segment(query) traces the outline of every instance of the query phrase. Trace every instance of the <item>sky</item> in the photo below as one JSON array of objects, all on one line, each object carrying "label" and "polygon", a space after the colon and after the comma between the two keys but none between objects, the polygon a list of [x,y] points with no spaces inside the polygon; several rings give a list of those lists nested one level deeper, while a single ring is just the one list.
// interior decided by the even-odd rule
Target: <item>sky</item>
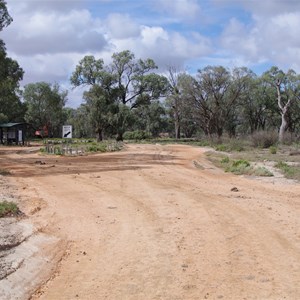
[{"label": "sky", "polygon": [[69,90],[67,106],[77,108],[82,102],[82,88],[72,89],[69,79],[79,61],[86,55],[94,55],[96,59],[102,58],[109,65],[113,53],[128,50],[134,53],[136,58],[152,58],[159,67],[161,73],[170,66],[194,74],[197,70],[210,65],[220,65],[230,68],[244,66],[249,68],[259,75],[274,65],[286,71],[291,68],[300,73],[300,0],[294,0],[49,0],[6,0],[8,10],[14,21],[11,25],[3,30],[0,37],[5,42],[8,56],[16,59],[25,72],[22,85],[43,81],[51,83],[59,83],[63,90]]}]

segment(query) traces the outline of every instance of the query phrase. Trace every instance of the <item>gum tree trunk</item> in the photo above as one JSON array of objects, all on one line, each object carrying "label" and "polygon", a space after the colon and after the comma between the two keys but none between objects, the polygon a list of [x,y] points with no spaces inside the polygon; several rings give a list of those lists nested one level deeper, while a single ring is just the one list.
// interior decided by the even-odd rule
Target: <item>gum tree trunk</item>
[{"label": "gum tree trunk", "polygon": [[280,110],[281,116],[281,123],[279,131],[279,137],[278,139],[279,143],[283,143],[284,141],[285,132],[287,128],[288,123],[287,122],[287,115],[288,109],[291,103],[291,98],[289,98],[289,99],[285,105],[284,105],[282,100],[280,88],[281,82],[280,80],[277,80],[276,85],[277,91],[277,95],[278,105]]}]

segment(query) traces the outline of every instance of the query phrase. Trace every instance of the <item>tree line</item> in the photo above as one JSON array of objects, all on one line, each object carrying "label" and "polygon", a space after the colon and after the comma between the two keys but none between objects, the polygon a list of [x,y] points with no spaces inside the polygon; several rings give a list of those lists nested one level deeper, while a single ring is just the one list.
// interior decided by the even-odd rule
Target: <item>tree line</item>
[{"label": "tree line", "polygon": [[[297,135],[300,129],[300,75],[292,70],[285,72],[276,67],[271,68],[259,76],[247,67],[229,69],[222,66],[208,66],[199,70],[193,75],[171,66],[162,74],[152,59],[137,59],[131,51],[127,50],[113,54],[110,63],[106,64],[103,59],[85,55],[78,63],[70,79],[73,88],[85,87],[82,104],[76,109],[66,107],[68,93],[55,84],[40,82],[28,84],[21,90],[19,84],[23,77],[24,72],[17,62],[7,57],[4,43],[1,40],[0,49],[0,123],[11,121],[26,121],[36,129],[46,126],[51,136],[60,137],[62,124],[73,125],[75,137],[89,137],[96,136],[99,141],[111,137],[121,140],[133,132],[146,137],[156,137],[163,134],[178,138],[184,137],[189,138],[201,135],[221,138],[225,134],[231,137],[253,133],[257,131],[277,130],[279,141],[283,142],[286,132]],[[0,31],[12,21],[6,9],[5,2],[0,0]]]}]

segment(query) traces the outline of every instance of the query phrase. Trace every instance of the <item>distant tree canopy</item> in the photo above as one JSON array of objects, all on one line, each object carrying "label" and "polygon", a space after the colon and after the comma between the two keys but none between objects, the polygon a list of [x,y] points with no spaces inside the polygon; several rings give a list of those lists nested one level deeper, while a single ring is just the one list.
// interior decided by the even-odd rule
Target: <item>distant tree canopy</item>
[{"label": "distant tree canopy", "polygon": [[75,86],[85,85],[90,86],[89,91],[85,92],[83,97],[85,101],[87,109],[90,113],[92,123],[98,136],[98,140],[103,140],[105,132],[111,133],[115,133],[117,140],[122,140],[124,132],[133,125],[134,121],[133,111],[143,106],[149,106],[153,101],[157,100],[166,93],[168,82],[166,78],[153,72],[157,68],[153,60],[149,59],[144,60],[140,59],[136,60],[134,54],[127,50],[119,53],[112,54],[112,63],[106,66],[101,58],[97,60],[92,56],[87,56],[82,59],[77,66],[71,77],[71,83]]},{"label": "distant tree canopy", "polygon": [[284,140],[284,135],[288,130],[292,135],[300,132],[300,76],[291,69],[286,73],[276,67],[272,67],[259,77],[251,70],[245,67],[235,68],[231,70],[220,66],[208,66],[200,70],[193,76],[170,66],[166,75],[159,75],[153,71],[157,68],[154,61],[150,59],[142,60],[136,60],[134,54],[128,51],[113,54],[111,64],[106,65],[102,59],[96,59],[92,56],[86,56],[79,63],[72,75],[71,82],[74,86],[86,85],[91,88],[82,96],[86,103],[79,109],[83,114],[83,106],[91,126],[97,134],[99,140],[104,139],[104,132],[108,135],[116,134],[118,140],[122,138],[125,131],[145,131],[155,137],[161,132],[167,132],[176,138],[185,137],[191,137],[202,133],[209,137],[216,136],[220,139],[225,133],[231,137],[241,134],[250,134],[262,130],[278,130],[280,143]]},{"label": "distant tree canopy", "polygon": [[29,84],[25,86],[23,97],[26,105],[27,109],[25,116],[26,121],[32,125],[34,129],[41,129],[46,127],[49,132],[49,136],[60,136],[61,132],[61,128],[65,120],[65,114],[64,107],[66,103],[67,97],[67,91],[61,91],[59,85],[57,84],[52,85],[48,83],[44,82],[39,82],[37,83]]},{"label": "distant tree canopy", "polygon": [[0,31],[2,31],[4,27],[8,26],[12,21],[12,17],[9,14],[6,5],[6,1],[2,0],[0,0]]},{"label": "distant tree canopy", "polygon": [[[16,61],[8,57],[7,58],[6,50],[4,42],[0,39],[0,123],[12,121],[21,121],[24,119],[25,107],[20,100],[21,93],[19,89],[19,83],[23,78],[24,73]],[[8,13],[6,6],[6,1],[0,0],[0,31],[2,31],[4,27],[8,26],[12,21],[12,19]]]}]

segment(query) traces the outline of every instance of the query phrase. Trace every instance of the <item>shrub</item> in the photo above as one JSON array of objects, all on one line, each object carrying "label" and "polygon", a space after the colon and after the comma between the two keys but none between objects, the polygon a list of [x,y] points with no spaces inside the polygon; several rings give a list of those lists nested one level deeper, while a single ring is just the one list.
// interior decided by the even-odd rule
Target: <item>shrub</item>
[{"label": "shrub", "polygon": [[215,150],[218,151],[224,152],[229,151],[228,147],[224,144],[220,144],[215,146]]},{"label": "shrub", "polygon": [[15,203],[6,201],[2,201],[4,202],[0,202],[0,217],[11,216],[17,215],[20,212],[18,207]]},{"label": "shrub", "polygon": [[255,147],[264,148],[268,148],[277,144],[278,140],[278,133],[275,131],[258,131],[254,133],[253,133],[251,137],[252,145]]},{"label": "shrub", "polygon": [[231,172],[237,175],[245,174],[249,174],[252,167],[251,167],[249,162],[245,160],[241,159],[242,160],[233,161],[232,164],[225,169],[226,172]]},{"label": "shrub", "polygon": [[224,157],[221,161],[221,164],[228,164],[229,162],[230,161],[228,156]]},{"label": "shrub", "polygon": [[245,149],[243,142],[244,143],[242,140],[236,139],[231,139],[226,142],[221,144],[218,144],[214,147],[216,151],[226,152],[230,152],[234,151],[239,152],[246,150]]},{"label": "shrub", "polygon": [[277,152],[277,147],[275,146],[270,146],[269,148],[269,152],[272,154],[276,154]]},{"label": "shrub", "polygon": [[274,166],[279,169],[284,173],[285,177],[292,179],[300,180],[300,170],[299,166],[291,166],[284,162],[280,161]]},{"label": "shrub", "polygon": [[243,165],[245,166],[248,167],[250,166],[250,164],[247,160],[241,159],[240,160],[234,161],[232,165],[234,167],[244,166]]},{"label": "shrub", "polygon": [[123,138],[126,140],[139,140],[150,139],[152,137],[151,134],[151,133],[145,131],[137,130],[135,131],[128,131],[124,133]]},{"label": "shrub", "polygon": [[92,145],[88,146],[87,150],[90,152],[106,152],[107,150],[107,148],[105,144],[103,143],[92,143]]},{"label": "shrub", "polygon": [[264,167],[259,167],[254,170],[254,174],[255,176],[270,177],[274,176],[274,174]]}]

